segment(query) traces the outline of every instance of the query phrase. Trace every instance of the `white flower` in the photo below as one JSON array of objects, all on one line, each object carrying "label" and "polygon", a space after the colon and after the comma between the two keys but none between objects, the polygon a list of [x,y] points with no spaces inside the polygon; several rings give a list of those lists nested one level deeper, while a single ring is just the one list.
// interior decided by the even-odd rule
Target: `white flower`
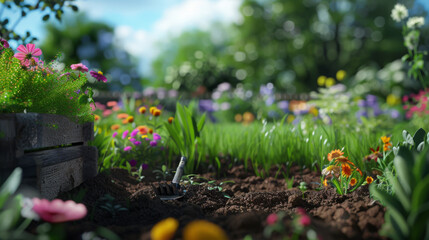
[{"label": "white flower", "polygon": [[406,7],[404,5],[400,4],[396,4],[392,10],[391,15],[392,19],[397,22],[399,22],[408,17],[408,11]]},{"label": "white flower", "polygon": [[424,25],[425,23],[425,21],[423,17],[412,17],[408,19],[407,23],[407,27],[411,29],[418,28]]},{"label": "white flower", "polygon": [[36,220],[39,220],[39,217],[37,213],[32,210],[34,204],[30,198],[23,198],[21,202],[21,208],[22,206],[21,212],[21,216],[25,218]]}]

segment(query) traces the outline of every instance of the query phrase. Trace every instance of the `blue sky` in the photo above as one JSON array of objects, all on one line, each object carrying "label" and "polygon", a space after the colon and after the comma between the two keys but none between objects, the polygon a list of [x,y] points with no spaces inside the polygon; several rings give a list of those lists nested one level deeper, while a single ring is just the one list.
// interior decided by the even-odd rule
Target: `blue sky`
[{"label": "blue sky", "polygon": [[[167,36],[175,36],[191,28],[209,29],[212,22],[237,23],[242,20],[239,11],[239,7],[243,0],[125,0],[121,1],[115,0],[78,0],[75,2],[78,7],[80,12],[86,12],[90,19],[107,22],[114,27],[116,38],[126,50],[140,59],[142,63],[143,72],[148,71],[149,66],[148,64],[158,53],[155,44],[163,39]],[[44,23],[41,19],[44,14],[35,12],[30,14],[19,23],[16,30],[22,33],[28,30],[35,36],[42,40],[44,35]],[[15,12],[5,11],[4,15],[14,19],[20,12]],[[429,9],[429,0],[416,0],[424,5],[426,9]],[[70,10],[65,12],[65,16],[75,14]],[[56,19],[52,18],[48,21],[58,23]],[[13,44],[11,48],[17,48]]]}]

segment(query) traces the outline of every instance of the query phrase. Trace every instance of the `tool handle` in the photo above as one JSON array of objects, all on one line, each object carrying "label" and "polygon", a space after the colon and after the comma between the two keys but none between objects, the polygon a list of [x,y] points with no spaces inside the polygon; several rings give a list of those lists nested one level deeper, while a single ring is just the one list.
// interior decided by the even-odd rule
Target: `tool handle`
[{"label": "tool handle", "polygon": [[187,159],[186,157],[182,156],[179,164],[176,170],[176,172],[172,181],[173,185],[174,183],[179,189],[179,186],[180,180],[182,176],[184,171],[184,167],[186,163]]}]

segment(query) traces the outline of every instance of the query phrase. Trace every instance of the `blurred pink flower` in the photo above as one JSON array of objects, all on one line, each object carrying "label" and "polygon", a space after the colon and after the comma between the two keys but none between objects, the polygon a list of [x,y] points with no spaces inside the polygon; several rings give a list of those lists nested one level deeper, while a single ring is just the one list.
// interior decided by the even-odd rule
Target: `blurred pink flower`
[{"label": "blurred pink flower", "polygon": [[108,107],[112,107],[117,106],[117,102],[115,101],[108,101],[107,104]]},{"label": "blurred pink flower", "polygon": [[130,138],[129,141],[133,143],[137,140],[134,138]]},{"label": "blurred pink flower", "polygon": [[155,133],[153,133],[153,140],[156,140],[157,141],[161,139],[161,136],[159,134]]},{"label": "blurred pink flower", "polygon": [[7,42],[8,41],[2,38],[0,38],[1,44],[4,46],[0,46],[0,50],[4,48],[9,48],[9,43]]},{"label": "blurred pink flower", "polygon": [[127,136],[129,132],[128,130],[125,130],[123,134],[122,135],[122,139],[125,139]]},{"label": "blurred pink flower", "polygon": [[134,129],[131,133],[131,137],[135,137],[139,132],[139,129]]},{"label": "blurred pink flower", "polygon": [[116,137],[118,133],[116,132],[114,132],[112,136],[114,139]]},{"label": "blurred pink flower", "polygon": [[79,64],[73,64],[71,65],[71,69],[80,71],[81,72],[88,72],[88,68],[83,64],[81,63],[77,63]]},{"label": "blurred pink flower", "polygon": [[306,212],[304,208],[299,207],[297,208],[296,209],[297,213],[301,215],[306,215]]},{"label": "blurred pink flower", "polygon": [[158,144],[157,143],[156,141],[150,141],[150,146],[154,147]]},{"label": "blurred pink flower", "polygon": [[114,112],[112,110],[108,109],[103,111],[103,116],[106,117],[112,114]]},{"label": "blurred pink flower", "polygon": [[87,212],[87,208],[82,204],[78,204],[71,200],[65,201],[65,202],[60,199],[55,199],[51,201],[46,199],[32,198],[33,206],[33,211],[37,213],[39,217],[45,221],[53,223],[57,223],[78,220],[86,216]]},{"label": "blurred pink flower", "polygon": [[32,44],[30,43],[25,46],[24,45],[20,45],[17,49],[19,52],[14,55],[14,57],[20,60],[22,65],[27,66],[31,65],[30,64],[30,60],[33,59],[36,63],[40,60],[35,56],[39,56],[43,53],[42,52],[39,48],[35,48],[35,44]]},{"label": "blurred pink flower", "polygon": [[300,225],[305,226],[309,226],[311,222],[311,220],[309,216],[307,215],[302,215],[299,220]]},{"label": "blurred pink flower", "polygon": [[137,146],[141,144],[141,141],[134,141],[133,144]]},{"label": "blurred pink flower", "polygon": [[268,225],[272,225],[276,223],[278,219],[278,218],[277,214],[273,213],[272,213],[267,217],[266,221]]},{"label": "blurred pink flower", "polygon": [[124,148],[124,151],[129,151],[133,148],[130,146],[128,146]]},{"label": "blurred pink flower", "polygon": [[91,70],[90,73],[91,76],[95,78],[99,81],[107,82],[107,78],[105,77],[101,71],[96,72]]}]

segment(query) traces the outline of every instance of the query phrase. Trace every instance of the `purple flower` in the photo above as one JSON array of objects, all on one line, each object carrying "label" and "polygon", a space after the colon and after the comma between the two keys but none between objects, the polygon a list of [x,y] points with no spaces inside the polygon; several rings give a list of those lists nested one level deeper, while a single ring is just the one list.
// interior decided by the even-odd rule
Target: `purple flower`
[{"label": "purple flower", "polygon": [[88,72],[88,68],[83,64],[81,63],[77,63],[79,64],[73,64],[71,65],[71,69],[80,71],[81,72]]},{"label": "purple flower", "polygon": [[396,119],[400,117],[400,114],[398,110],[395,109],[390,112],[390,116],[394,119]]},{"label": "purple flower", "polygon": [[141,144],[141,142],[139,141],[134,141],[133,144],[137,146]]},{"label": "purple flower", "polygon": [[140,129],[134,129],[131,134],[131,137],[134,137],[138,134],[139,130]]},{"label": "purple flower", "polygon": [[124,130],[124,133],[122,135],[122,139],[125,139],[127,136],[129,132],[127,129],[125,132]]},{"label": "purple flower", "polygon": [[157,143],[156,141],[150,141],[150,146],[154,147],[158,144]]},{"label": "purple flower", "polygon": [[125,151],[129,151],[133,148],[130,146],[125,147],[123,150]]},{"label": "purple flower", "polygon": [[144,170],[145,170],[149,168],[149,165],[144,163],[141,165],[143,171]]},{"label": "purple flower", "polygon": [[199,110],[202,112],[212,112],[214,111],[213,102],[213,101],[209,99],[210,100],[200,100],[199,103]]},{"label": "purple flower", "polygon": [[114,132],[112,136],[114,139],[116,137],[118,133],[116,132]]},{"label": "purple flower", "polygon": [[383,112],[378,105],[375,105],[373,108],[373,113],[375,117],[376,117],[382,114]]},{"label": "purple flower", "polygon": [[137,140],[134,138],[130,138],[129,141],[133,143]]},{"label": "purple flower", "polygon": [[9,43],[7,42],[8,41],[2,38],[0,38],[1,44],[4,46],[0,46],[0,50],[4,48],[9,48]]},{"label": "purple flower", "polygon": [[161,136],[159,134],[155,133],[153,133],[153,140],[157,141],[160,140],[161,140]]},{"label": "purple flower", "polygon": [[107,82],[107,78],[105,77],[101,71],[96,72],[92,70],[91,69],[90,74],[91,76],[95,78],[99,81]]},{"label": "purple flower", "polygon": [[366,100],[367,106],[371,107],[375,107],[373,106],[377,105],[377,97],[374,95],[369,94],[368,96],[367,94]]},{"label": "purple flower", "polygon": [[280,100],[277,104],[277,107],[283,111],[285,113],[289,113],[289,102],[285,100],[281,101]]},{"label": "purple flower", "polygon": [[361,107],[366,107],[366,103],[365,100],[359,100],[358,102],[358,106]]},{"label": "purple flower", "polygon": [[130,161],[129,159],[129,163],[131,167],[135,167],[137,163],[137,161],[135,159],[131,159]]}]

